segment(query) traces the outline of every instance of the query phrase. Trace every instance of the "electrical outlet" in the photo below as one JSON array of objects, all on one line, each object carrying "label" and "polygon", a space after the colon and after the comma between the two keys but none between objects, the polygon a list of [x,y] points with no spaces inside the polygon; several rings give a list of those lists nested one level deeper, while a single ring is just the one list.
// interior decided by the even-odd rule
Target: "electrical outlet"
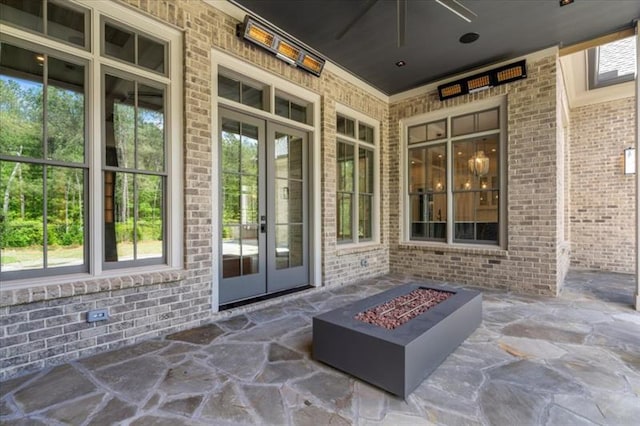
[{"label": "electrical outlet", "polygon": [[88,323],[107,320],[109,319],[108,309],[97,309],[95,310],[87,311],[86,320]]}]

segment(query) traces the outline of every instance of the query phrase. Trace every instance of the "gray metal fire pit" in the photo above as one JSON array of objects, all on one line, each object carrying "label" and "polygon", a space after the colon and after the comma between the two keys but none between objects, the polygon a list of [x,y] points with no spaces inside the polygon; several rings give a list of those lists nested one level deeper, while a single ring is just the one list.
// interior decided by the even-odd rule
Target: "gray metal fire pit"
[{"label": "gray metal fire pit", "polygon": [[[439,286],[410,283],[313,317],[313,358],[352,375],[401,397],[405,398],[455,350],[479,325],[482,319],[482,297],[480,292]],[[389,329],[354,319],[360,313],[421,288],[453,293],[450,297],[395,329]]]}]

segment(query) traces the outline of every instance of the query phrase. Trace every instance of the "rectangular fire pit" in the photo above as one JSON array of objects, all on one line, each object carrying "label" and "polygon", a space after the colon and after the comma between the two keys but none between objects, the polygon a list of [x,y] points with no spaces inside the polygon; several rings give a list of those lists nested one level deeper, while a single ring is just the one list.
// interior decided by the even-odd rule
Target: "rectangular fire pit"
[{"label": "rectangular fire pit", "polygon": [[313,317],[313,358],[350,374],[399,396],[405,398],[458,346],[479,326],[482,316],[482,298],[480,292],[439,286],[412,283],[395,288]]}]

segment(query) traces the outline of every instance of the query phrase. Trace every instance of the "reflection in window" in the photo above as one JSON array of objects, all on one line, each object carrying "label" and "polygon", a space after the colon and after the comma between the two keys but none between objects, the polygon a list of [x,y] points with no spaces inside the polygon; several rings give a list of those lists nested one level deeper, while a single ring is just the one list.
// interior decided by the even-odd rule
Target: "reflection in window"
[{"label": "reflection in window", "polygon": [[86,271],[85,246],[86,179],[85,160],[85,68],[81,65],[65,61],[41,52],[36,52],[6,43],[0,43],[0,192],[4,195],[0,215],[0,254],[3,277],[16,278],[43,274],[47,270],[55,268],[60,272]]},{"label": "reflection in window", "polygon": [[106,138],[104,142],[105,168],[103,175],[104,189],[104,228],[105,260],[110,266],[146,263],[159,263],[164,258],[165,206],[165,131],[164,112],[165,104],[164,89],[143,84],[133,79],[129,79],[106,74],[105,79],[105,116]]},{"label": "reflection in window", "polygon": [[354,146],[346,143],[338,142],[337,168],[338,166],[337,183],[338,190],[337,193],[337,238],[338,242],[349,242],[353,241],[352,227],[354,196]]},{"label": "reflection in window", "polygon": [[221,133],[222,151],[221,155],[222,177],[222,230],[223,278],[254,274],[259,272],[258,251],[259,213],[258,168],[258,127],[225,118],[221,124]]}]

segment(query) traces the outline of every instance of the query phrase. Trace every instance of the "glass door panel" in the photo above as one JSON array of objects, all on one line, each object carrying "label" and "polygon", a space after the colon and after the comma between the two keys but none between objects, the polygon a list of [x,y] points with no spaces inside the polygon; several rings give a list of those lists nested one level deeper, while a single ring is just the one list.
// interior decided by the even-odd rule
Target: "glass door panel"
[{"label": "glass door panel", "polygon": [[268,290],[271,292],[308,284],[307,221],[307,137],[305,133],[272,124],[269,130],[269,140],[273,149],[270,150],[268,167],[271,171],[269,182],[269,204],[270,216],[274,219],[269,223],[268,248],[269,258],[268,262],[269,274]]},{"label": "glass door panel", "polygon": [[264,211],[265,193],[263,173],[261,147],[264,151],[265,137],[264,122],[229,111],[222,111],[220,121],[220,139],[221,153],[220,157],[221,193],[221,269],[220,302],[224,303],[266,293],[266,274],[264,250],[265,238],[261,232],[260,212]]}]

